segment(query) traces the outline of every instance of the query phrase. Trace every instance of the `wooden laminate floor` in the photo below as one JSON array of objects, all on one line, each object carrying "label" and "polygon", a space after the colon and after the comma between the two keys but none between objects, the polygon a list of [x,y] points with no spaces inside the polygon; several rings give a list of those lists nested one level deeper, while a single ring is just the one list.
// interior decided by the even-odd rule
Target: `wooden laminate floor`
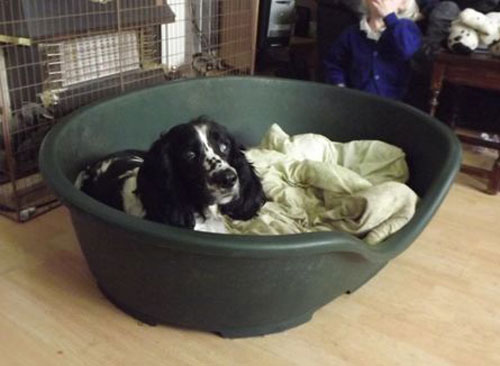
[{"label": "wooden laminate floor", "polygon": [[25,224],[15,224],[6,219],[0,219],[0,366],[87,365],[135,365],[139,366],[160,365],[384,365],[500,365],[500,195],[490,196],[475,189],[473,179],[461,175],[439,212],[417,241],[356,293],[343,296],[318,311],[309,323],[280,334],[248,339],[227,340],[211,334],[163,326],[151,327],[140,323],[116,309],[98,291],[77,244],[66,209],[60,208]]}]

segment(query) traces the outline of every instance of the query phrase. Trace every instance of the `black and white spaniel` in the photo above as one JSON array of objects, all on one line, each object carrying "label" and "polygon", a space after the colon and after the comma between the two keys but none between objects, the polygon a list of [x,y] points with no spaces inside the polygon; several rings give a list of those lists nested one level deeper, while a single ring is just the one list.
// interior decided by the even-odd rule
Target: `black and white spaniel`
[{"label": "black and white spaniel", "polygon": [[203,116],[188,123],[175,126],[154,142],[149,151],[127,150],[110,155],[94,163],[81,172],[75,184],[81,190],[101,202],[132,215],[158,222],[200,231],[219,232],[226,232],[220,213],[238,220],[247,220],[255,216],[265,201],[265,197],[261,183],[252,166],[247,160],[243,151],[244,147],[236,142],[224,127]]}]

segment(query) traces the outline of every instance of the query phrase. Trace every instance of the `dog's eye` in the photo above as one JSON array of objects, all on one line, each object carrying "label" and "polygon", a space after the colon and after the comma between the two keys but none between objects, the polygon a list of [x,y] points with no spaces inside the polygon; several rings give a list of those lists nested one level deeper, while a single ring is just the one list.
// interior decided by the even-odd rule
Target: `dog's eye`
[{"label": "dog's eye", "polygon": [[223,143],[222,142],[219,146],[219,150],[223,153],[227,152],[228,148],[228,145],[227,145]]},{"label": "dog's eye", "polygon": [[195,159],[196,157],[196,153],[192,151],[189,151],[184,154],[184,158],[189,161],[191,161]]}]

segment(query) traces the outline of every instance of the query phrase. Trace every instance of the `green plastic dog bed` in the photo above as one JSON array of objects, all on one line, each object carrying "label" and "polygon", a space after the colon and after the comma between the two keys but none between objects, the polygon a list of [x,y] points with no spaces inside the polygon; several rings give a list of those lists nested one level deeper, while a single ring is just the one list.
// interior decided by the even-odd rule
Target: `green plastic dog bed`
[{"label": "green plastic dog bed", "polygon": [[[41,149],[40,164],[44,179],[70,210],[73,224],[80,244],[89,266],[102,292],[116,305],[129,314],[149,324],[161,323],[215,332],[227,337],[255,336],[280,331],[308,321],[316,310],[343,293],[355,291],[413,242],[432,218],[448,191],[459,168],[461,156],[459,143],[452,132],[442,123],[408,106],[355,91],[320,84],[287,80],[246,77],[227,77],[173,82],[157,87],[135,92],[83,109],[56,126],[46,138]],[[256,145],[271,123],[277,122],[291,134],[314,132],[340,142],[362,139],[378,139],[400,147],[406,152],[411,175],[409,185],[421,198],[415,216],[404,228],[377,246],[369,246],[359,239],[341,232],[327,232],[280,236],[241,236],[204,233],[167,226],[129,216],[91,199],[73,186],[74,179],[85,163],[121,149],[147,149],[159,133],[178,123],[184,123],[202,114],[207,115],[225,126],[248,146]]]}]

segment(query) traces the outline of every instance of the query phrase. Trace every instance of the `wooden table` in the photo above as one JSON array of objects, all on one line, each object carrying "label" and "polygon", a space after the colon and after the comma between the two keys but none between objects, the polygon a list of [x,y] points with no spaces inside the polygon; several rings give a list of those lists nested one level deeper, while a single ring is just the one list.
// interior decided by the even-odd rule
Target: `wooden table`
[{"label": "wooden table", "polygon": [[[439,53],[434,63],[431,84],[430,114],[434,116],[439,103],[439,97],[442,87],[444,81],[461,86],[466,86],[492,90],[500,90],[500,59],[492,57],[488,54],[472,54],[467,56],[454,54],[444,51]],[[466,173],[482,177],[488,179],[487,193],[496,194],[500,188],[500,143],[486,140],[476,137],[467,135],[457,132],[457,135],[463,143],[495,149],[499,152],[499,157],[494,164],[492,170],[463,165],[461,170]],[[453,103],[453,112],[450,121],[447,121],[451,128],[455,129],[457,116],[459,107],[454,98]]]}]

